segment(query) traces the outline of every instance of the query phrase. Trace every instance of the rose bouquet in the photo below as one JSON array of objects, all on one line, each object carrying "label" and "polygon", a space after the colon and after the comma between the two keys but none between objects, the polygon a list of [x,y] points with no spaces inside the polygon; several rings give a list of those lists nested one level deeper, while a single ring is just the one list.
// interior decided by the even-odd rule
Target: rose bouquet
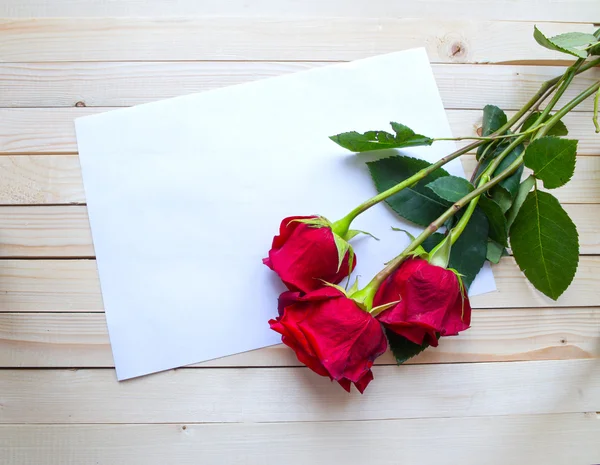
[{"label": "rose bouquet", "polygon": [[[264,263],[278,275],[289,290],[280,295],[278,305],[279,316],[269,322],[271,328],[282,335],[282,342],[294,350],[299,361],[318,374],[336,381],[348,392],[353,385],[362,393],[373,378],[371,366],[390,347],[399,365],[429,347],[437,347],[440,338],[457,335],[470,327],[471,311],[467,289],[485,262],[498,263],[510,247],[514,258],[527,279],[540,291],[552,299],[557,299],[571,283],[578,265],[579,247],[576,227],[555,197],[546,191],[563,186],[573,176],[578,141],[564,138],[569,132],[561,119],[584,100],[595,95],[593,121],[598,133],[598,103],[600,96],[600,80],[560,107],[558,102],[577,75],[600,64],[600,29],[593,34],[574,32],[547,38],[535,27],[534,38],[541,46],[577,57],[563,75],[544,83],[536,94],[510,119],[499,107],[489,105],[484,108],[481,136],[450,139],[473,141],[469,144],[432,164],[414,158],[398,155],[367,163],[378,194],[333,223],[321,215],[285,217]],[[357,260],[350,242],[357,234],[369,234],[350,228],[354,218],[383,200],[402,218],[425,228],[400,255],[394,258],[364,287],[359,289],[357,280],[351,287],[338,285],[356,268]],[[431,145],[440,140],[417,134],[405,125],[391,122],[393,133],[383,131],[349,132],[331,136],[332,141],[349,151],[357,152]],[[449,175],[441,166],[470,151],[476,151],[477,166],[470,181]],[[533,172],[523,181],[524,166]]]}]

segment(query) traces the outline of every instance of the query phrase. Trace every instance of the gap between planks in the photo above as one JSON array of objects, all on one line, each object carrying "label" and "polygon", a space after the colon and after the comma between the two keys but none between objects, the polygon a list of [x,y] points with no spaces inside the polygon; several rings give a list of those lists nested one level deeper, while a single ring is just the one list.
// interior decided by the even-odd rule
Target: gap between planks
[{"label": "gap between planks", "polygon": [[[473,311],[471,329],[457,337],[442,338],[439,347],[423,352],[406,363],[415,364],[584,359],[600,357],[600,307],[581,308],[477,309]],[[0,367],[23,368],[74,368],[113,368],[114,364],[104,315],[97,313],[0,313]],[[199,368],[216,367],[256,367],[299,366],[293,351],[285,346],[278,345],[192,365]],[[375,361],[377,365],[396,364],[389,352]]]},{"label": "gap between planks", "polygon": [[[85,259],[94,258],[95,254],[86,206],[70,205],[60,206],[0,206],[0,259],[14,258],[27,259],[54,258],[74,258]],[[576,225],[579,235],[580,255],[600,255],[600,237],[597,233],[600,228],[600,204],[565,204],[564,208]]]},{"label": "gap between planks", "polygon": [[[532,37],[534,22],[517,22],[471,21],[459,19],[395,18],[389,16],[384,18],[345,18],[341,17],[289,18],[184,17],[170,18],[0,18],[0,30],[3,36],[3,46],[0,50],[0,61],[10,62],[85,61],[173,61],[224,60],[300,60],[312,61],[352,60],[414,47],[425,47],[432,62],[454,62],[467,63],[530,60],[565,60],[562,54],[540,47]],[[573,31],[592,33],[594,29],[593,23],[577,24],[547,22],[543,26],[544,33],[550,36]]]},{"label": "gap between planks", "polygon": [[413,418],[468,417],[525,414],[539,414],[593,412],[600,410],[600,359],[576,360],[417,365],[374,367],[374,381],[362,397],[356,390],[347,395],[335,384],[305,368],[178,369],[117,383],[113,370],[12,370],[8,369],[0,371],[0,390],[3,408],[0,423],[90,423],[233,422],[260,422],[365,420]]},{"label": "gap between planks", "polygon": [[[301,71],[332,64],[325,62],[147,62],[60,63],[0,63],[0,79],[5,90],[0,96],[0,107],[26,108],[55,107],[117,107],[137,105],[161,99],[174,97]],[[546,66],[472,65],[468,64],[431,64],[445,109],[480,109],[490,102],[506,110],[516,110],[536,92],[544,81],[564,73],[565,67]],[[577,77],[557,105],[562,105],[600,78],[599,67]],[[591,111],[593,106],[592,99],[588,99],[573,111]]]},{"label": "gap between planks", "polygon": [[199,16],[231,16],[251,18],[270,16],[283,18],[290,17],[380,17],[384,12],[386,17],[428,17],[440,17],[448,19],[554,22],[600,22],[600,5],[594,0],[539,0],[535,2],[519,2],[518,8],[508,7],[503,1],[457,0],[450,2],[442,0],[417,0],[399,3],[382,0],[372,0],[367,4],[360,0],[304,0],[300,2],[292,0],[229,0],[225,3],[221,0],[179,0],[175,2],[165,2],[161,0],[121,0],[117,2],[102,0],[89,0],[83,3],[78,0],[54,0],[50,2],[37,0],[4,0],[0,6],[0,17],[20,18],[69,17],[154,17],[158,19],[166,17]]},{"label": "gap between planks", "polygon": [[[318,422],[246,423],[213,424],[197,422],[158,424],[38,424],[34,425],[10,424],[0,426],[0,449],[7,451],[7,458],[12,465],[29,465],[35,463],[63,465],[67,459],[79,465],[95,465],[99,463],[115,465],[162,465],[166,463],[220,465],[224,463],[252,465],[304,465],[308,463],[315,465],[373,463],[380,465],[396,465],[400,463],[414,463],[444,465],[480,465],[484,455],[486,465],[529,465],[533,464],[560,465],[567,463],[596,464],[600,455],[600,422],[589,413],[493,416],[454,418],[329,421]],[[423,452],[433,445],[444,454],[436,454],[434,461],[424,458]]]},{"label": "gap between planks", "polygon": [[[78,312],[101,311],[103,306],[95,260],[19,260],[7,259],[0,261],[0,309],[5,312],[40,312],[69,311]],[[554,301],[535,290],[527,281],[518,268],[512,257],[505,257],[493,269],[498,291],[473,297],[471,301],[473,308],[517,308],[540,307],[593,307],[600,306],[600,294],[597,290],[597,278],[600,273],[600,256],[581,256],[575,277],[570,286],[558,300]]]},{"label": "gap between planks", "polygon": [[[85,197],[78,157],[74,155],[39,155],[30,155],[0,156],[0,206],[25,205],[33,206],[37,205],[54,206],[69,204],[85,204]],[[551,192],[562,202],[578,204],[600,203],[600,156],[578,156],[574,176],[567,185]],[[467,177],[471,175],[477,164],[473,155],[466,155],[461,158]],[[527,169],[524,175],[529,174]]]},{"label": "gap between planks", "polygon": [[[77,148],[74,125],[74,118],[101,113],[115,109],[101,107],[79,108],[71,107],[69,108],[0,108],[0,121],[4,121],[0,128],[0,156],[13,154],[58,153],[77,153]],[[579,140],[578,155],[599,155],[598,138],[595,132],[592,117],[592,112],[577,112],[566,115],[563,119],[570,132],[570,137]],[[456,136],[477,136],[477,129],[481,126],[482,112],[475,110],[447,110],[447,115],[452,132]],[[457,144],[462,147],[470,141],[462,141]],[[509,117],[515,112],[507,112]],[[427,134],[435,138],[436,134]],[[347,128],[352,130],[357,128]]]}]

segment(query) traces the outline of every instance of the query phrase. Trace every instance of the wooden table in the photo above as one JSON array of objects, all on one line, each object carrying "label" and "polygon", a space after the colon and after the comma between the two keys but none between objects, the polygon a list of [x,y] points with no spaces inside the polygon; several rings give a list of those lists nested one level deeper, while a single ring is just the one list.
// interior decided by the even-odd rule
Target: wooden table
[{"label": "wooden table", "polygon": [[[564,119],[573,137],[580,139],[575,179],[556,193],[577,224],[582,245],[579,269],[570,289],[555,303],[531,289],[510,257],[494,268],[499,292],[474,298],[473,329],[457,338],[449,338],[408,365],[396,368],[388,354],[374,370],[376,379],[364,396],[350,395],[298,365],[291,351],[280,346],[120,383],[115,378],[88,221],[73,128],[74,117],[155,100],[417,46],[426,46],[455,135],[473,134],[480,123],[481,108],[489,102],[513,112],[548,78],[560,73],[566,58],[541,48],[531,39],[534,22],[550,35],[571,30],[592,31],[600,19],[599,0],[410,0],[305,0],[177,0],[4,0],[0,1],[0,167],[0,464],[21,464],[260,464],[600,464],[600,137],[593,132],[590,101]],[[600,77],[600,68],[579,80],[570,96]],[[473,156],[463,157],[467,172],[474,168]]]}]

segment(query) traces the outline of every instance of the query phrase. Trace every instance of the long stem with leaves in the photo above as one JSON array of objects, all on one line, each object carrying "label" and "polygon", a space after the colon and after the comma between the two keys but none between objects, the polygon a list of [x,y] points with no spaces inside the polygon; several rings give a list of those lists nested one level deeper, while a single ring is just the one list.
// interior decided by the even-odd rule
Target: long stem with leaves
[{"label": "long stem with leaves", "polygon": [[[437,162],[421,170],[405,180],[371,198],[351,211],[343,218],[335,223],[336,231],[343,237],[348,230],[352,221],[359,215],[373,206],[422,180],[435,171],[449,162],[477,148],[487,142],[496,142],[506,138],[513,138],[517,136],[526,136],[540,129],[542,122],[559,100],[575,76],[600,64],[600,58],[585,63],[581,60],[577,60],[575,64],[568,68],[564,74],[544,82],[534,96],[500,128],[488,136],[484,137],[445,138],[432,139],[435,141],[450,140],[475,140],[471,143],[442,158]],[[523,116],[533,109],[537,109],[541,103],[557,86],[558,88],[552,99],[538,120],[541,124],[535,124],[525,132],[514,134],[506,134],[506,132],[519,122]],[[486,173],[490,175],[496,170],[502,160],[510,151],[504,150],[487,169]],[[478,170],[479,163],[474,172],[474,177]],[[511,150],[517,145],[510,144]],[[490,149],[490,143],[486,149]],[[525,139],[521,137],[520,142]]]},{"label": "long stem with leaves", "polygon": [[[475,208],[480,196],[514,173],[523,162],[524,153],[517,157],[505,170],[489,180],[490,173],[484,175],[478,187],[455,203],[434,221],[418,236],[412,241],[402,253],[388,263],[386,267],[378,273],[364,289],[359,292],[358,296],[368,308],[371,308],[373,299],[376,291],[387,277],[389,276],[429,237],[465,206],[469,205],[468,209],[452,232],[453,242],[460,236],[470,217]],[[542,126],[534,138],[542,137],[566,114],[600,89],[600,80],[582,92],[563,107]],[[528,136],[524,135],[516,138],[499,156],[504,156],[509,153]]]}]

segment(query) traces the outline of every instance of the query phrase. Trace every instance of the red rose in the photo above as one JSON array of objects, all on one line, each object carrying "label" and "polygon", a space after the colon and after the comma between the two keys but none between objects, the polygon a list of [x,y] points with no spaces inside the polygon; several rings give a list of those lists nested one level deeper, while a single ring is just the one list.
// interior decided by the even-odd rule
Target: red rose
[{"label": "red rose", "polygon": [[376,317],[383,325],[396,333],[417,344],[428,343],[432,346],[438,346],[437,333],[443,336],[451,336],[469,328],[471,316],[471,307],[467,296],[462,293],[460,284],[455,273],[447,269],[433,265],[422,259],[413,258],[404,262],[392,275],[387,278],[377,291],[373,304],[377,306],[400,300],[397,305],[384,311]]},{"label": "red rose", "polygon": [[[322,280],[336,284],[349,274],[349,251],[345,255],[341,267],[339,267],[338,253],[331,228],[327,226],[320,226],[306,224],[295,220],[317,219],[320,217],[314,216],[303,217],[287,217],[281,222],[279,235],[274,237],[272,245],[268,258],[263,259],[263,263],[276,272],[288,288],[293,291],[309,292],[323,286]],[[356,264],[355,256],[352,265],[353,270]]]},{"label": "red rose", "polygon": [[[387,342],[380,324],[372,315],[364,311],[351,299],[347,297],[340,291],[331,287],[325,287],[300,297],[296,296],[296,301],[283,309],[283,315],[274,320],[269,321],[271,328],[282,335],[282,342],[294,350],[299,361],[321,376],[327,376],[337,381],[346,390],[350,392],[351,382],[362,393],[373,378],[371,370],[374,360],[386,350]],[[290,293],[285,298],[295,298]]]}]

